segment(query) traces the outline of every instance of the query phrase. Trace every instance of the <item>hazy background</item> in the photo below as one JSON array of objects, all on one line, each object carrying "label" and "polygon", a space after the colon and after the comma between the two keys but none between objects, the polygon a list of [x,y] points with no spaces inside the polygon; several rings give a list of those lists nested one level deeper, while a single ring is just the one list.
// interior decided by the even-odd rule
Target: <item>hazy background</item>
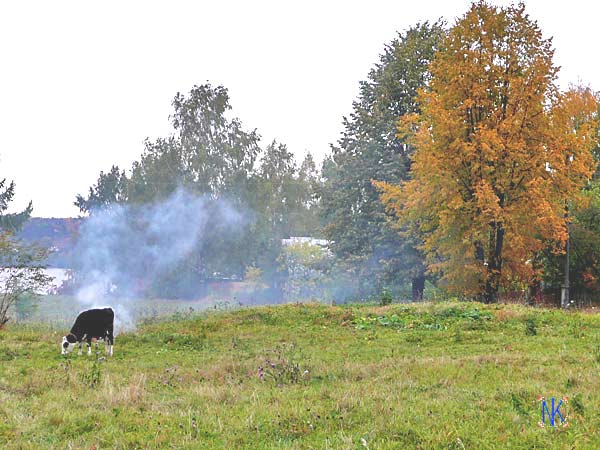
[{"label": "hazy background", "polygon": [[[421,21],[444,17],[450,22],[467,11],[470,2],[465,0],[424,1],[389,1],[351,2],[212,1],[208,2],[103,1],[33,1],[3,2],[0,6],[0,53],[3,66],[0,75],[0,176],[16,180],[17,191],[13,211],[34,200],[34,216],[75,216],[79,212],[72,204],[76,193],[83,193],[96,181],[99,170],[108,170],[113,163],[128,168],[141,152],[143,139],[169,135],[170,103],[177,91],[188,92],[193,85],[207,82],[228,87],[234,114],[241,119],[246,129],[258,128],[265,143],[276,137],[299,156],[309,150],[320,160],[341,132],[341,118],[351,111],[351,103],[358,93],[358,81],[365,78],[384,46],[397,32]],[[553,35],[563,85],[580,80],[600,89],[600,64],[586,43],[595,41],[599,7],[595,2],[576,0],[568,2],[529,0],[526,8],[547,36]],[[511,2],[495,1],[499,5]]]}]

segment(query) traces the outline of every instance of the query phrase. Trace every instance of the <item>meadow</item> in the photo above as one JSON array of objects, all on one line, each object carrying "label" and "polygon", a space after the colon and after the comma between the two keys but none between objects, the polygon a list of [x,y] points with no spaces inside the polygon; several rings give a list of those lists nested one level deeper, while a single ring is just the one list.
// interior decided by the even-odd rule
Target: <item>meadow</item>
[{"label": "meadow", "polygon": [[[58,323],[12,323],[0,332],[0,448],[9,449],[358,449],[596,449],[600,447],[600,316],[594,311],[564,311],[513,305],[443,302],[415,304],[325,306],[320,304],[298,304],[190,312],[143,318],[135,330],[117,336],[114,357],[105,359],[103,348],[92,356],[60,356],[60,340],[65,331]],[[540,397],[567,398],[568,427],[540,427]]]}]

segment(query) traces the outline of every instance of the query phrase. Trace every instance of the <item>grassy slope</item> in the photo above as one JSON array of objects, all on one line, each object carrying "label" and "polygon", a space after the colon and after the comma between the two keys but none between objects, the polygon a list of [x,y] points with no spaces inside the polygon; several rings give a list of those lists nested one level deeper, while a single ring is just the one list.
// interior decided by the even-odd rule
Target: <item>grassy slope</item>
[{"label": "grassy slope", "polygon": [[[375,307],[334,307],[307,305],[267,307],[206,314],[140,326],[138,332],[118,336],[114,358],[97,363],[101,379],[94,389],[86,385],[94,381],[94,357],[62,357],[58,352],[61,333],[41,326],[12,326],[0,333],[0,448],[38,449],[43,448],[320,448],[478,448],[600,448],[600,388],[597,374],[600,363],[600,316],[508,306],[487,307],[471,303],[444,303],[431,305]],[[539,427],[539,396],[569,396],[569,427],[564,430]],[[527,318],[533,318],[537,335],[527,334]],[[259,378],[258,367],[271,367],[267,360],[276,365]]]}]

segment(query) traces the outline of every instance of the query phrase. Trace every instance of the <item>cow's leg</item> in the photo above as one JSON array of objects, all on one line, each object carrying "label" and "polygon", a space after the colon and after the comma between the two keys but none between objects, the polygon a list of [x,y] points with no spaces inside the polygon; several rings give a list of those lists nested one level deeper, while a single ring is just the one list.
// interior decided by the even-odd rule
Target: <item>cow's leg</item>
[{"label": "cow's leg", "polygon": [[78,351],[78,355],[81,356],[82,354],[82,340],[79,340],[78,343],[79,350]]},{"label": "cow's leg", "polygon": [[88,352],[88,356],[90,356],[92,353],[91,348],[91,344],[92,338],[90,337],[89,336],[86,340]]},{"label": "cow's leg", "polygon": [[113,356],[114,338],[113,330],[113,326],[111,325],[107,330],[107,340],[109,351],[109,356]]}]

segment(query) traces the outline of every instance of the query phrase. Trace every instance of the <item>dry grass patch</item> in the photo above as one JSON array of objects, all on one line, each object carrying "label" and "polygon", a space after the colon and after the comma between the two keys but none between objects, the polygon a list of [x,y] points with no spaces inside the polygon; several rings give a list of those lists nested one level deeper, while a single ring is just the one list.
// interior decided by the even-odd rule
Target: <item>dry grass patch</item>
[{"label": "dry grass patch", "polygon": [[508,309],[498,309],[500,310],[493,311],[494,316],[496,320],[500,322],[504,322],[512,320],[519,318],[520,318],[524,315],[522,313],[514,310]]},{"label": "dry grass patch", "polygon": [[139,406],[144,403],[147,394],[146,387],[147,376],[143,373],[138,373],[133,375],[128,385],[120,389],[116,387],[111,379],[107,377],[105,380],[103,392],[103,396],[106,401],[111,407],[122,406]]}]

